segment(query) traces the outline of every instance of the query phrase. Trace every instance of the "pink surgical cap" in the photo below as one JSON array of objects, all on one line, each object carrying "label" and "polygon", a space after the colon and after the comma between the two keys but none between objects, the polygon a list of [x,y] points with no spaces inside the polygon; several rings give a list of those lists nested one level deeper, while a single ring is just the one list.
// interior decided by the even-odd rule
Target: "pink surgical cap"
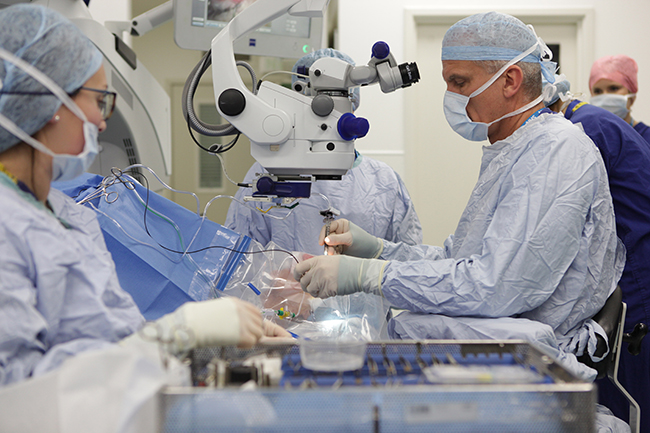
[{"label": "pink surgical cap", "polygon": [[590,90],[600,79],[607,79],[618,83],[627,88],[630,93],[637,93],[638,89],[638,84],[637,77],[638,67],[635,60],[625,55],[616,55],[603,57],[595,61],[592,66],[589,81]]}]

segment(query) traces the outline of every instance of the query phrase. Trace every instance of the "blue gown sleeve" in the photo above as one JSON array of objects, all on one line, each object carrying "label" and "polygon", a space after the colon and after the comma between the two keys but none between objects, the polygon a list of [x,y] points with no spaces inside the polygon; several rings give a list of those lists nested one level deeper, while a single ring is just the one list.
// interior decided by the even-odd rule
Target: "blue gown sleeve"
[{"label": "blue gown sleeve", "polygon": [[423,236],[421,224],[406,186],[398,174],[394,172],[396,196],[395,205],[392,217],[392,223],[389,229],[391,233],[387,236],[387,240],[394,242],[401,242],[411,245],[420,245],[423,241]]},{"label": "blue gown sleeve", "polygon": [[444,259],[449,257],[451,246],[453,243],[453,234],[445,242],[445,247],[432,246],[423,244],[412,245],[404,242],[391,242],[383,239],[384,248],[379,259],[388,260],[403,262],[409,261],[426,260],[432,261]]}]

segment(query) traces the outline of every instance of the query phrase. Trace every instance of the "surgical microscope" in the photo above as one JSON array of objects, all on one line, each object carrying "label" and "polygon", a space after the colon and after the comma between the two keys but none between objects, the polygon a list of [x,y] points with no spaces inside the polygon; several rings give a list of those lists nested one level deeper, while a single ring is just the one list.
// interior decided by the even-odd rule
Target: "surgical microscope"
[{"label": "surgical microscope", "polygon": [[[257,83],[254,72],[245,62],[235,62],[233,46],[235,40],[286,13],[296,16],[318,17],[322,16],[330,0],[258,0],[234,18],[212,41],[211,48],[188,77],[183,94],[183,113],[193,131],[209,136],[224,136],[242,133],[251,140],[251,154],[269,173],[259,173],[250,186],[254,192],[247,200],[273,203],[277,205],[288,205],[298,198],[310,197],[311,182],[319,180],[339,180],[353,165],[355,156],[354,141],[365,136],[370,128],[368,120],[354,115],[348,94],[351,88],[379,83],[382,92],[387,93],[417,83],[420,77],[416,63],[397,64],[386,42],[376,42],[372,48],[372,56],[366,65],[353,66],[338,58],[320,58],[306,71],[298,71],[310,80],[298,79],[290,89],[268,81],[259,81],[251,91],[243,82],[238,70],[238,65],[247,68]],[[201,77],[212,64],[213,89],[218,111],[229,125],[210,125],[198,119],[193,107],[193,97]],[[219,153],[229,146],[216,146],[210,152]]]}]

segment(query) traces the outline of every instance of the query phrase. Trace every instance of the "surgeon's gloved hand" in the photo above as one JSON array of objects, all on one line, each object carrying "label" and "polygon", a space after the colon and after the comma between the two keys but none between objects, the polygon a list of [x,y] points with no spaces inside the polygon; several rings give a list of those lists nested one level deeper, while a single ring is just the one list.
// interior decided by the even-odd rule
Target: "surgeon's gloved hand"
[{"label": "surgeon's gloved hand", "polygon": [[373,259],[378,258],[383,250],[383,241],[380,239],[368,233],[353,223],[345,219],[340,219],[330,222],[330,233],[326,237],[326,225],[321,230],[319,240],[320,245],[328,244],[328,255],[335,254],[334,246],[341,246],[343,254],[356,257]]},{"label": "surgeon's gloved hand", "polygon": [[195,348],[234,345],[243,348],[252,347],[264,334],[263,321],[261,311],[252,304],[230,297],[198,302],[188,302],[184,304],[175,311],[162,317],[149,325],[145,325],[145,334],[143,338],[153,339],[166,343],[170,352],[179,353]]},{"label": "surgeon's gloved hand", "polygon": [[381,282],[383,275],[383,269],[388,262],[374,259],[363,259],[345,256],[317,256],[297,264],[294,271],[294,277],[300,282],[303,289],[314,297],[325,298],[338,295],[346,295],[361,291],[381,295]]},{"label": "surgeon's gloved hand", "polygon": [[[293,278],[293,269],[289,268],[284,268],[277,271],[273,276],[274,277],[267,290],[263,290],[263,296],[259,297],[263,300],[263,306],[265,309],[278,310],[282,309],[292,315],[299,318],[307,319],[311,313],[310,302],[313,298],[303,291],[300,283]],[[314,256],[303,253],[301,257],[306,257],[310,258]]]}]

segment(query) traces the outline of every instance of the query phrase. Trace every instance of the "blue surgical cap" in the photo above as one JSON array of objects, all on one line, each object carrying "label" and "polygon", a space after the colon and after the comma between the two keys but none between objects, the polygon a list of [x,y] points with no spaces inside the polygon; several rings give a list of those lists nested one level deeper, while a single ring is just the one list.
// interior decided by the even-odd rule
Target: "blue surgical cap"
[{"label": "blue surgical cap", "polygon": [[[46,7],[28,4],[18,4],[0,10],[0,47],[40,70],[68,93],[72,93],[80,87],[98,71],[102,63],[102,55],[89,39],[74,24],[57,12]],[[33,135],[46,125],[61,105],[61,101],[54,95],[36,95],[8,94],[12,92],[45,92],[50,93],[48,89],[9,61],[0,59],[0,112],[28,134]],[[0,153],[21,141],[0,126]]]},{"label": "blue surgical cap", "polygon": [[[345,61],[355,67],[355,61],[347,55],[337,50],[330,48],[325,48],[310,53],[304,56],[297,61],[292,70],[292,72],[298,72],[298,68],[303,67],[307,70],[311,67],[316,60],[325,57],[331,57],[338,58]],[[360,91],[359,87],[355,87],[350,95],[349,95],[352,102],[353,111],[357,109],[360,103]],[[303,79],[295,76],[292,77],[292,84],[299,79]]]},{"label": "blue surgical cap", "polygon": [[[473,15],[459,21],[448,29],[443,39],[442,46],[442,60],[468,60],[472,61],[495,60],[509,61],[532,47],[538,40],[533,30],[518,19],[510,15],[494,12],[487,12]],[[538,46],[533,52],[520,61],[540,64],[543,52]]]},{"label": "blue surgical cap", "polygon": [[546,108],[552,105],[559,100],[562,95],[565,95],[570,92],[570,83],[567,79],[560,80],[560,76],[555,75],[555,83],[549,83],[544,77],[542,78],[544,101]]}]

